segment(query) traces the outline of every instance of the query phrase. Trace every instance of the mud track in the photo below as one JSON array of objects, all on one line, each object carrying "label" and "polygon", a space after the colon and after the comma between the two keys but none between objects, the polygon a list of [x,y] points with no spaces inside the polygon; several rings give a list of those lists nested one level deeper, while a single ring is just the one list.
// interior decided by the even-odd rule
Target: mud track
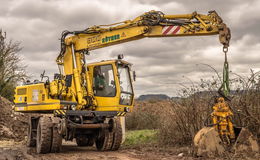
[{"label": "mud track", "polygon": [[137,149],[120,149],[117,151],[101,152],[97,151],[95,147],[77,147],[75,143],[71,142],[67,142],[63,143],[62,150],[60,153],[38,154],[36,153],[36,149],[32,148],[28,148],[20,142],[10,141],[0,141],[0,160],[57,160],[137,160],[141,159],[150,160],[168,160],[168,159],[172,160],[179,159],[192,160],[192,157],[181,157],[177,155],[167,154],[158,154],[158,152],[140,151]]}]

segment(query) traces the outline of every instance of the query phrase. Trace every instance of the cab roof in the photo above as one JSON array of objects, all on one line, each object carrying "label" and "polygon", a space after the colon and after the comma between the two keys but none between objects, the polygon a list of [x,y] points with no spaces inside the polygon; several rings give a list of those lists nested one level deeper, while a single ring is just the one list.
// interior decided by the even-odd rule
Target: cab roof
[{"label": "cab roof", "polygon": [[121,63],[126,64],[131,66],[132,64],[124,60],[120,59],[116,59],[112,60],[103,60],[99,62],[88,63],[87,66],[100,65],[102,65],[114,63]]}]

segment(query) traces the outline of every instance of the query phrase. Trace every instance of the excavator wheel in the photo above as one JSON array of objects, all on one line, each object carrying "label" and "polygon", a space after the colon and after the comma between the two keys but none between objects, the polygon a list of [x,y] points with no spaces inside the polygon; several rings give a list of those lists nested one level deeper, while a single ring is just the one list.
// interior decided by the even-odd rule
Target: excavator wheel
[{"label": "excavator wheel", "polygon": [[97,150],[102,151],[107,151],[111,150],[111,148],[113,141],[113,132],[111,132],[107,129],[106,129],[102,131],[104,133],[102,133],[103,135],[101,137],[97,138],[95,142]]},{"label": "excavator wheel", "polygon": [[78,146],[93,146],[95,141],[94,142],[94,138],[92,136],[82,135],[77,137],[76,138],[76,142]]},{"label": "excavator wheel", "polygon": [[36,148],[37,153],[46,153],[50,152],[52,140],[52,134],[51,121],[49,117],[43,117],[45,116],[41,117],[40,117],[37,128]]},{"label": "excavator wheel", "polygon": [[121,144],[122,140],[122,128],[119,117],[118,119],[117,117],[115,120],[114,118],[114,126],[112,130],[108,129],[106,129],[102,131],[103,133],[101,137],[96,139],[96,142],[95,142],[97,150],[102,151],[111,151],[118,150]]},{"label": "excavator wheel", "polygon": [[36,133],[37,129],[37,125],[36,120],[34,117],[29,117],[29,121],[28,125],[29,124],[28,128],[27,141],[27,147],[35,147],[36,145],[36,139],[37,131]]},{"label": "excavator wheel", "polygon": [[114,151],[119,149],[122,142],[123,135],[122,131],[122,127],[120,121],[120,120],[118,117],[115,121],[115,124],[113,136],[113,143],[111,149],[112,150]]},{"label": "excavator wheel", "polygon": [[221,139],[218,133],[215,129],[214,127],[204,127],[195,135],[194,140],[194,144],[196,156],[203,157],[216,157],[221,156],[225,153],[223,152],[227,152],[231,151],[233,153],[248,153],[251,155],[256,153],[259,152],[259,147],[256,140],[252,134],[247,129],[243,128],[238,128],[234,127],[236,135],[236,140],[229,145],[224,144]]},{"label": "excavator wheel", "polygon": [[62,143],[62,136],[59,134],[58,129],[58,124],[53,124],[52,131],[52,141],[51,148],[51,152],[55,153],[60,152]]}]

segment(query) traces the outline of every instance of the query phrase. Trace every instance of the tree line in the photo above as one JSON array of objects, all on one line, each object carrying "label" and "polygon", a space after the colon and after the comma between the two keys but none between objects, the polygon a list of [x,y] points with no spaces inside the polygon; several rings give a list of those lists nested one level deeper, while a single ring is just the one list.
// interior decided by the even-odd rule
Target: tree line
[{"label": "tree line", "polygon": [[22,49],[22,47],[20,47],[20,42],[15,41],[7,39],[6,33],[1,30],[0,31],[0,96],[4,97],[11,101],[13,100],[14,90],[18,82],[27,77],[25,72],[26,66],[23,62],[21,57],[19,53]]}]

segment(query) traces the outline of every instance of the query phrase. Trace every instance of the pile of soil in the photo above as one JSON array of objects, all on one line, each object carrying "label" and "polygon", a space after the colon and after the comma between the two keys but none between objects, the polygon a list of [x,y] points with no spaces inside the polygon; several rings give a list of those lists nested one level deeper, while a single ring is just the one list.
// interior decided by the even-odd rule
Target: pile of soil
[{"label": "pile of soil", "polygon": [[6,99],[2,97],[0,97],[0,114],[1,112],[0,119],[0,140],[7,140],[12,139],[16,141],[23,141],[27,135],[28,119],[27,115],[26,115],[22,113],[14,112],[12,109],[13,104],[9,101]]}]

